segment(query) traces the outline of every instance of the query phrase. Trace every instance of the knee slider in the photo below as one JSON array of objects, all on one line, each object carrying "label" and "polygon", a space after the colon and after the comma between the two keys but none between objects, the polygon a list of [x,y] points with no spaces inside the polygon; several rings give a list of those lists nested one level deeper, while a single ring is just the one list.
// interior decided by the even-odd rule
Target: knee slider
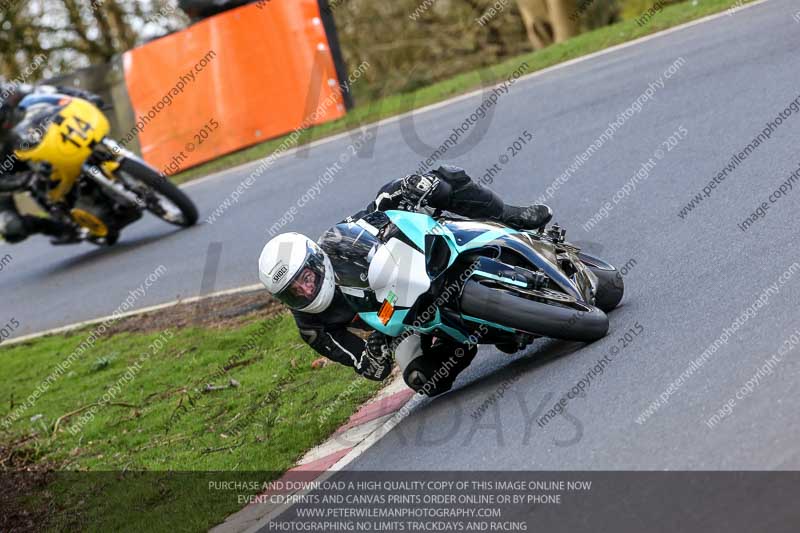
[{"label": "knee slider", "polygon": [[7,211],[0,213],[0,233],[7,242],[12,243],[16,243],[25,239],[29,234],[25,226],[23,218],[16,214]]}]

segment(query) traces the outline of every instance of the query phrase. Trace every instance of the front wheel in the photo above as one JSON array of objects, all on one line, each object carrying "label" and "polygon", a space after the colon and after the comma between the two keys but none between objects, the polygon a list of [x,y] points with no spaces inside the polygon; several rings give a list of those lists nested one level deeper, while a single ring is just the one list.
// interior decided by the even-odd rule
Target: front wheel
[{"label": "front wheel", "polygon": [[461,309],[464,314],[530,334],[559,339],[586,342],[596,341],[607,334],[609,326],[608,316],[599,308],[581,304],[571,307],[545,303],[527,298],[508,289],[487,286],[473,280],[468,280],[464,287],[461,298]]},{"label": "front wheel", "polygon": [[171,224],[184,227],[190,227],[198,221],[198,211],[192,200],[179,188],[144,162],[133,158],[126,157],[121,161],[116,173],[121,175],[122,181],[127,184],[142,201],[146,209],[156,216]]}]

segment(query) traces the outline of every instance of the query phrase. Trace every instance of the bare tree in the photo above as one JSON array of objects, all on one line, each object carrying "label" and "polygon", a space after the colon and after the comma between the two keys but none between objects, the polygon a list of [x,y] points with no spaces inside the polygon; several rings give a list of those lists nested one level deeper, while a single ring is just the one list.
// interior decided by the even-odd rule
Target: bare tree
[{"label": "bare tree", "polygon": [[577,12],[576,0],[547,0],[547,4],[553,28],[554,38],[555,42],[561,42],[577,35],[580,31],[580,27],[578,19],[575,15]]},{"label": "bare tree", "polygon": [[561,42],[574,36],[584,30],[589,30],[607,25],[619,20],[619,8],[617,0],[517,0],[517,4],[523,19],[530,43],[536,49],[541,49],[554,43]]},{"label": "bare tree", "polygon": [[[133,1],[111,0],[7,0],[0,4],[0,75],[11,79],[30,73],[29,81],[65,73],[91,64],[106,63],[116,55],[126,51],[154,36],[162,35],[186,26],[188,19],[177,7],[177,0],[137,0]],[[28,67],[34,59],[40,56],[46,57],[46,67],[31,73]]]}]

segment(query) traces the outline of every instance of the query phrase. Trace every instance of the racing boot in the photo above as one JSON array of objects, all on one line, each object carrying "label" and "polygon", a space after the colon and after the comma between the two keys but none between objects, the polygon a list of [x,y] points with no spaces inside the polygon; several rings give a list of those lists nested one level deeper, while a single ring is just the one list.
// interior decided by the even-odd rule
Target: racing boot
[{"label": "racing boot", "polygon": [[50,241],[52,245],[65,245],[78,243],[82,241],[83,239],[79,233],[79,232],[71,228],[70,229],[59,235],[52,237]]},{"label": "racing boot", "polygon": [[520,207],[508,205],[504,205],[502,214],[498,218],[499,221],[514,229],[523,230],[542,230],[549,223],[553,216],[553,212],[551,208],[543,204],[533,204],[528,207]]},{"label": "racing boot", "polygon": [[48,218],[41,218],[36,216],[28,215],[24,217],[26,227],[31,234],[40,233],[51,237],[51,244],[56,245],[73,244],[82,240],[76,227]]},{"label": "racing boot", "polygon": [[7,241],[13,243],[19,242],[34,234],[43,234],[52,237],[51,244],[66,244],[80,241],[76,229],[70,225],[59,222],[52,219],[33,215],[20,215],[15,212],[0,212],[0,232]]}]

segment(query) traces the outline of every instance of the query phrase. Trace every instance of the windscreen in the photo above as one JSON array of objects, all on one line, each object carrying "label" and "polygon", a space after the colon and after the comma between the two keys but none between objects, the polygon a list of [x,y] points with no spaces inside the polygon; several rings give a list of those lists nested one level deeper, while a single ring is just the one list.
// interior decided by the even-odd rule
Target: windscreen
[{"label": "windscreen", "polygon": [[363,227],[355,223],[343,222],[333,227],[322,236],[317,244],[328,254],[336,275],[337,284],[347,287],[370,288],[367,275],[372,251],[380,244],[379,240]]}]

